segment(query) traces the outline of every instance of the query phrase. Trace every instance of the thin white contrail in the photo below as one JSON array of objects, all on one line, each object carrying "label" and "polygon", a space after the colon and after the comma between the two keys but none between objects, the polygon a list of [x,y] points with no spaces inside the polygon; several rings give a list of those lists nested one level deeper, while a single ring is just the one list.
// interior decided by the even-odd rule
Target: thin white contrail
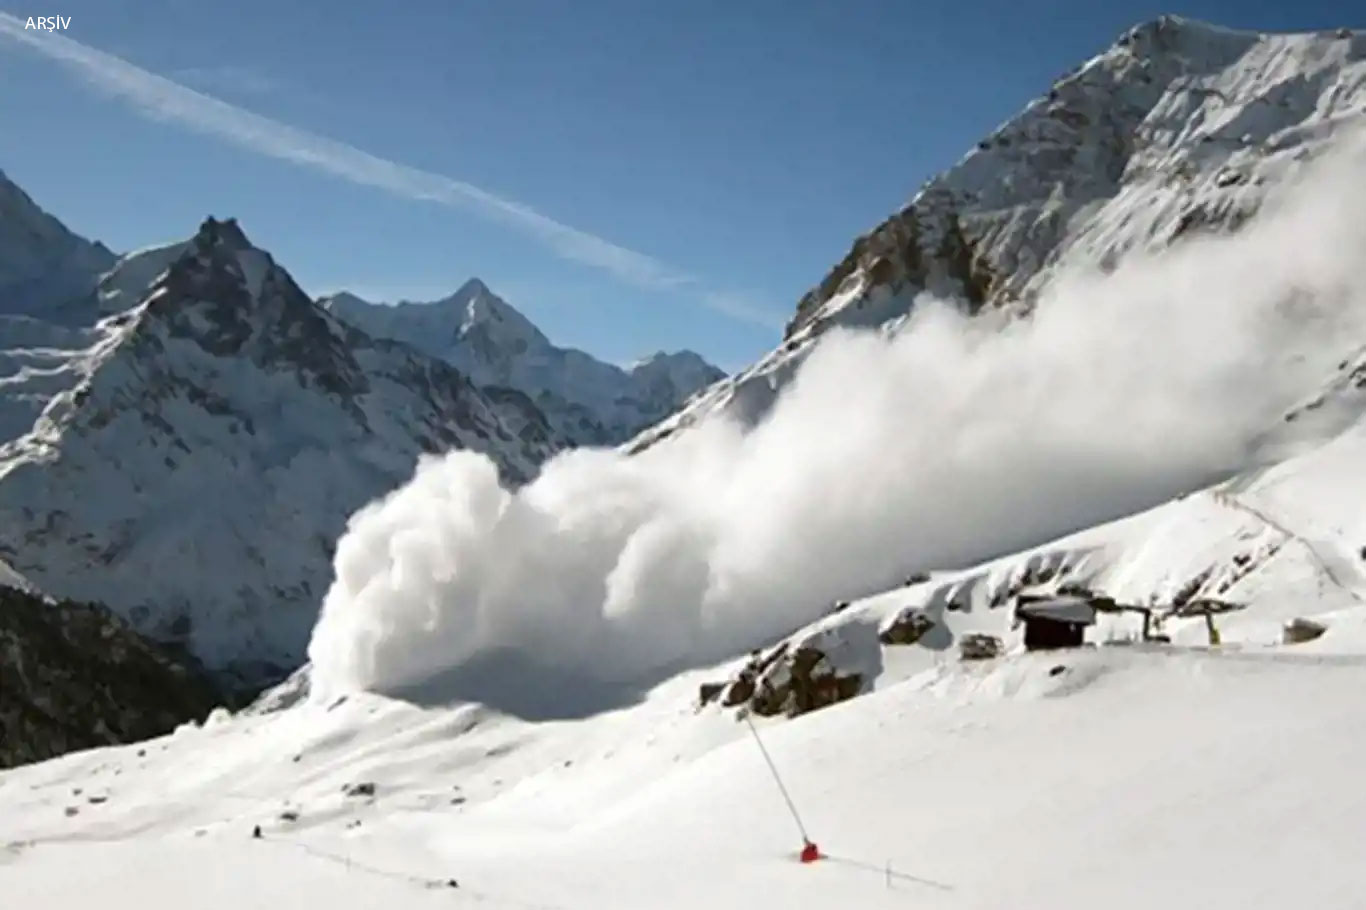
[{"label": "thin white contrail", "polygon": [[53,32],[26,30],[24,20],[0,11],[0,34],[28,47],[82,77],[92,88],[125,102],[147,117],[179,124],[197,132],[222,139],[254,152],[301,165],[362,185],[375,187],[400,197],[463,208],[521,230],[545,244],[557,255],[604,271],[633,286],[655,291],[686,291],[704,305],[734,319],[770,327],[781,324],[781,317],[724,293],[704,290],[697,278],[666,263],[552,219],[530,207],[499,196],[465,182],[372,155],[354,146],[285,124],[192,89],[119,58]]}]

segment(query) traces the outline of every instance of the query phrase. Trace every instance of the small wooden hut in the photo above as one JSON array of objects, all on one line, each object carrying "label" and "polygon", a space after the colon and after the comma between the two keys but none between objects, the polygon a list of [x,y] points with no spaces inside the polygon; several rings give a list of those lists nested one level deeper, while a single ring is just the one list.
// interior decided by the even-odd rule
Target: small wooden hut
[{"label": "small wooden hut", "polygon": [[1043,650],[1080,647],[1084,644],[1085,629],[1095,623],[1096,611],[1094,606],[1084,598],[1073,596],[1035,597],[1026,595],[1019,598],[1015,612],[1016,620],[1024,624],[1024,643],[1026,650]]}]

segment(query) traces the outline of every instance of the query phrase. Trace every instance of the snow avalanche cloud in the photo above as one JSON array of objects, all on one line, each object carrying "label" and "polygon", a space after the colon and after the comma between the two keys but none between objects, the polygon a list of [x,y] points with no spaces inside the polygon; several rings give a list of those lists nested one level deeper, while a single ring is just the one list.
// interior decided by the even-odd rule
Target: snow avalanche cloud
[{"label": "snow avalanche cloud", "polygon": [[1061,276],[1029,320],[968,319],[944,303],[923,299],[898,333],[832,333],[810,357],[764,422],[749,430],[718,420],[632,458],[601,449],[569,452],[548,463],[537,481],[515,492],[504,489],[488,459],[466,451],[424,459],[409,484],[355,514],[335,554],[336,576],[311,643],[315,692],[394,691],[499,654],[519,655],[585,680],[649,684],[677,667],[722,659],[781,635],[828,610],[831,601],[890,586],[908,571],[967,563],[1034,543],[1147,506],[1249,463],[1253,442],[1295,400],[1317,387],[1363,335],[1366,185],[1359,156],[1341,156],[1235,237],[1193,241],[1156,259],[1131,259],[1109,276]]}]

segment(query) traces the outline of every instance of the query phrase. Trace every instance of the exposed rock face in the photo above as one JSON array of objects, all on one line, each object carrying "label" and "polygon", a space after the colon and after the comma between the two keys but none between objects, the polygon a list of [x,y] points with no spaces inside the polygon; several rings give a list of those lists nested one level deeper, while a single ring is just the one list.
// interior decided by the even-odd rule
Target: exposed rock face
[{"label": "exposed rock face", "polygon": [[167,649],[137,634],[127,623],[101,606],[64,601],[50,604],[36,595],[0,586],[0,768],[46,759],[69,751],[147,739],[167,733],[184,721],[201,720],[224,698],[204,673]]},{"label": "exposed rock face", "polygon": [[964,635],[959,639],[960,653],[961,659],[965,661],[988,660],[1001,656],[1004,651],[1004,642],[998,637],[993,635],[978,633]]},{"label": "exposed rock face", "polygon": [[704,684],[699,691],[699,702],[704,706],[719,699],[723,708],[746,706],[757,715],[795,717],[858,696],[881,669],[880,648],[875,627],[855,622],[826,627],[752,655],[729,682]]},{"label": "exposed rock face", "polygon": [[759,681],[758,690],[750,702],[752,709],[761,716],[785,715],[793,717],[849,699],[859,694],[863,687],[863,676],[856,672],[841,672],[819,648],[807,645],[795,649],[773,664]]},{"label": "exposed rock face", "polygon": [[1028,312],[1054,275],[1075,268],[1107,270],[1134,251],[1160,249],[1197,233],[1235,230],[1257,214],[1267,193],[1322,151],[1342,129],[1360,121],[1366,106],[1366,33],[1342,31],[1274,36],[1234,31],[1166,16],[1127,31],[1113,46],[1055,82],[1049,90],[985,139],[949,170],[927,182],[909,203],[855,241],[849,251],[799,303],[781,346],[748,369],[702,392],[685,410],[627,444],[636,452],[719,410],[746,422],[760,418],[820,336],[834,326],[896,329],[923,290],[958,302],[968,311]]},{"label": "exposed rock face", "polygon": [[448,297],[431,303],[374,304],[346,292],[319,301],[329,312],[373,336],[400,341],[456,367],[492,396],[512,392],[526,396],[546,417],[555,432],[577,445],[613,445],[674,412],[698,391],[725,375],[693,352],[657,353],[625,369],[600,361],[581,351],[556,347],[532,322],[475,278]]},{"label": "exposed rock face", "polygon": [[921,607],[911,607],[898,612],[879,632],[879,641],[885,645],[908,645],[918,643],[924,635],[935,627],[936,623]]}]

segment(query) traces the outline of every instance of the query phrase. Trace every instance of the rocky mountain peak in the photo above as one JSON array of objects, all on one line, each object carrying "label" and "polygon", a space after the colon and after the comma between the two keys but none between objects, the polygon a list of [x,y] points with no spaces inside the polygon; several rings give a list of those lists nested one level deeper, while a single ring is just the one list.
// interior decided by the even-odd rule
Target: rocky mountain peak
[{"label": "rocky mountain peak", "polygon": [[471,277],[448,299],[458,299],[465,300],[480,296],[492,296],[493,292],[489,288],[479,277]]},{"label": "rocky mountain peak", "polygon": [[292,372],[305,386],[316,386],[339,395],[352,396],[367,390],[367,380],[354,355],[352,342],[362,343],[362,337],[321,310],[268,253],[253,246],[234,218],[221,221],[209,217],[161,275],[155,279],[146,297],[147,329],[164,337],[190,340],[215,357],[245,356],[262,368]]},{"label": "rocky mountain peak", "polygon": [[524,315],[490,290],[482,280],[473,277],[451,296],[430,306],[451,310],[453,318],[458,318],[452,341],[471,335],[478,335],[480,344],[506,348],[523,352],[535,348],[552,346],[550,340]]},{"label": "rocky mountain peak", "polygon": [[234,217],[220,221],[209,215],[200,226],[192,241],[196,248],[206,250],[221,247],[234,253],[252,249],[252,245]]},{"label": "rocky mountain peak", "polygon": [[[818,331],[831,316],[841,323],[878,324],[905,311],[912,288],[961,299],[971,307],[1029,305],[1049,268],[1066,258],[1104,266],[1137,245],[1161,246],[1192,228],[1236,227],[1255,210],[1256,202],[1238,175],[1263,158],[1278,158],[1275,167],[1285,168],[1302,146],[1320,144],[1325,137],[1305,128],[1309,122],[1326,125],[1359,109],[1365,47],[1351,31],[1273,36],[1233,30],[1166,15],[1126,30],[1111,47],[1056,80],[1049,90],[983,139],[951,169],[929,180],[908,204],[882,224],[856,240],[849,254],[800,303],[786,335],[793,337],[809,326]],[[1128,224],[1080,231],[1071,216],[1141,186],[1154,191],[1154,203],[1138,222],[1131,211]],[[878,288],[909,293],[888,309],[871,299]],[[1203,183],[1223,180],[1207,200],[1195,201]]]},{"label": "rocky mountain peak", "polygon": [[628,447],[635,452],[716,411],[725,410],[745,422],[760,418],[823,332],[835,326],[896,328],[924,292],[956,302],[970,313],[989,309],[1018,314],[1031,311],[1050,280],[1067,271],[1108,271],[1133,252],[1155,252],[1202,233],[1235,231],[1258,214],[1268,193],[1288,181],[1366,113],[1366,39],[1350,29],[1290,34],[1265,34],[1227,29],[1175,16],[1163,16],[1128,29],[1109,47],[1058,78],[1022,110],[977,142],[954,166],[928,180],[907,204],[854,240],[848,251],[798,303],[780,346],[751,367],[700,395],[683,412],[647,432]]},{"label": "rocky mountain peak", "polygon": [[656,389],[665,394],[672,394],[685,399],[697,391],[723,378],[724,372],[712,365],[698,354],[689,349],[675,352],[658,351],[632,364],[627,371],[638,383]]},{"label": "rocky mountain peak", "polygon": [[656,356],[628,370],[598,360],[583,351],[558,347],[521,312],[501,298],[479,279],[473,277],[452,294],[431,303],[374,304],[344,291],[320,301],[330,313],[375,337],[396,340],[453,365],[477,385],[500,394],[510,390],[529,398],[546,416],[558,435],[579,445],[614,444],[671,413],[694,393],[724,375],[692,352]]}]

